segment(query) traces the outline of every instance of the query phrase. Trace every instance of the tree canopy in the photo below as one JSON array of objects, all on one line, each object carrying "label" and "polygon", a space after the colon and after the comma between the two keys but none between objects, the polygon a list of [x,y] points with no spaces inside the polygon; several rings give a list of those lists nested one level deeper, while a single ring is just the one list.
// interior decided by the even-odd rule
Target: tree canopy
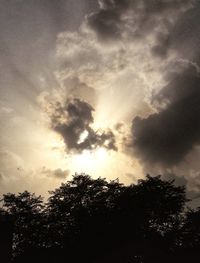
[{"label": "tree canopy", "polygon": [[26,191],[18,194],[5,194],[1,199],[2,207],[0,214],[0,229],[5,227],[5,217],[9,217],[11,224],[7,227],[12,233],[12,241],[10,245],[12,249],[12,261],[17,262],[33,262],[37,261],[50,262],[121,262],[126,263],[131,262],[135,263],[164,262],[185,262],[188,254],[193,259],[199,258],[200,238],[200,210],[190,210],[186,208],[187,199],[184,186],[175,186],[173,181],[162,180],[160,176],[152,177],[148,175],[145,179],[139,180],[137,184],[133,184],[126,186],[115,180],[109,182],[103,178],[94,179],[84,174],[76,174],[71,181],[64,183],[58,188],[51,192],[47,202],[43,202],[42,197]]}]

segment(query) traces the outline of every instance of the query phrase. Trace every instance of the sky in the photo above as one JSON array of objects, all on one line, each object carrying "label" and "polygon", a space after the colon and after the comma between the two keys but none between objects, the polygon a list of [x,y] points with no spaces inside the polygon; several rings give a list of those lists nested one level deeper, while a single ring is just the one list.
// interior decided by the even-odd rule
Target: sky
[{"label": "sky", "polygon": [[175,180],[176,185],[186,185],[188,197],[198,200],[200,187],[200,36],[199,22],[200,2],[195,0],[37,0],[0,0],[0,194],[28,190],[44,196],[51,190],[68,180],[74,173],[86,173],[96,178],[101,177],[111,180],[118,179],[125,184],[134,183],[148,174],[155,175],[161,174],[164,179]]}]

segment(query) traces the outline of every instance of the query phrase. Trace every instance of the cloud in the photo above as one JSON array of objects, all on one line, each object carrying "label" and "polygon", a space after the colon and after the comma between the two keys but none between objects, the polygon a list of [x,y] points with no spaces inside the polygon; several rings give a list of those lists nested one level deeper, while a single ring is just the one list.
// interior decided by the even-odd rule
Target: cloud
[{"label": "cloud", "polygon": [[100,40],[119,40],[128,35],[135,38],[142,37],[157,30],[163,32],[162,28],[167,29],[170,23],[176,19],[178,15],[186,10],[193,5],[191,0],[156,0],[158,1],[152,0],[108,0],[100,0],[99,3],[100,7],[99,11],[94,13],[89,16],[87,21],[90,28],[95,31]]},{"label": "cloud", "polygon": [[142,114],[146,111],[150,111],[148,100],[153,89],[157,89],[161,85],[163,76],[162,75],[171,59],[171,53],[164,61],[159,61],[152,53],[152,47],[156,36],[149,34],[149,39],[141,38],[140,41],[134,41],[127,36],[123,36],[123,42],[116,42],[112,45],[108,45],[99,40],[95,37],[94,32],[88,31],[88,24],[81,27],[79,32],[64,32],[58,35],[57,46],[58,65],[59,65],[56,75],[57,80],[63,88],[62,94],[68,98],[71,96],[86,101],[95,108],[98,116],[102,121],[109,119],[113,122],[112,126],[119,122],[125,121],[132,114]]},{"label": "cloud", "polygon": [[111,130],[103,131],[97,130],[96,132],[92,127],[94,120],[92,113],[94,110],[92,106],[86,102],[77,98],[73,99],[68,99],[63,106],[61,103],[57,103],[55,108],[51,116],[51,125],[54,131],[61,135],[66,145],[68,150],[74,150],[80,152],[84,150],[91,150],[95,149],[99,147],[103,147],[109,150],[117,150],[115,138],[114,134]]},{"label": "cloud", "polygon": [[177,186],[186,186],[188,182],[188,180],[183,176],[178,176],[172,173],[168,173],[170,172],[167,173],[162,176],[164,180],[173,181],[175,182],[173,183]]},{"label": "cloud", "polygon": [[[51,167],[47,166],[42,168],[40,167],[37,168],[36,165],[32,170],[28,165],[20,156],[13,152],[4,149],[0,149],[0,195],[4,194],[8,192],[12,192],[16,193],[18,192],[22,192],[26,190],[37,193],[38,194],[47,196],[48,191],[55,188],[55,187],[59,186],[60,181],[66,179],[69,174],[69,170],[61,169],[62,168],[54,169],[52,165]],[[55,178],[60,180],[54,180]]]},{"label": "cloud", "polygon": [[[99,114],[99,110],[104,109],[105,115],[100,119],[106,119],[109,115],[115,123],[123,121],[132,115],[145,115],[145,112],[152,110],[149,101],[151,96],[152,90],[160,89],[163,85],[163,76],[172,60],[177,59],[177,52],[172,50],[171,39],[172,28],[174,27],[180,17],[192,7],[192,1],[188,0],[168,0],[152,0],[148,1],[138,0],[100,0],[99,3],[99,10],[87,16],[80,29],[76,32],[65,31],[59,34],[57,40],[57,48],[58,68],[56,74],[58,82],[67,87],[67,92],[72,94],[76,93],[77,97],[88,102],[96,109],[97,114]],[[74,86],[76,82],[78,88],[71,90],[70,86]],[[95,93],[94,103],[93,101],[92,88]]]},{"label": "cloud", "polygon": [[60,80],[60,82],[63,88],[64,93],[65,93],[68,98],[76,98],[81,99],[91,104],[92,105],[94,105],[96,101],[96,92],[94,88],[89,86],[85,83],[80,81],[80,80],[77,75],[72,77],[65,78],[62,80]]},{"label": "cloud", "polygon": [[132,125],[133,145],[136,155],[145,162],[154,163],[159,163],[165,166],[172,166],[180,163],[190,151],[192,151],[194,147],[200,143],[200,94],[200,75],[194,65],[188,64],[187,67],[180,72],[176,72],[168,74],[168,83],[154,98],[154,103],[163,104],[164,108],[159,112],[152,114],[145,118],[136,117],[133,121]]},{"label": "cloud", "polygon": [[108,10],[102,9],[101,12],[97,13],[94,14],[88,17],[88,23],[91,28],[97,33],[101,40],[102,39],[110,39],[115,40],[121,37],[120,20],[119,14],[116,12],[112,10]]},{"label": "cloud", "polygon": [[[194,20],[199,16],[192,5],[194,1],[186,0],[151,0],[147,1],[139,0],[99,0],[99,10],[87,16],[81,27],[77,32],[67,31],[59,34],[57,40],[57,51],[58,65],[56,77],[62,88],[61,94],[57,89],[57,95],[66,99],[57,108],[51,116],[52,128],[63,138],[68,152],[81,152],[85,149],[91,150],[100,147],[105,140],[101,137],[103,130],[96,134],[95,126],[100,127],[115,127],[114,139],[117,143],[119,152],[125,150],[121,145],[129,143],[129,138],[125,141],[131,120],[135,119],[131,131],[136,140],[131,139],[131,146],[137,155],[132,155],[132,162],[135,157],[139,157],[144,170],[147,162],[152,165],[160,165],[165,167],[174,166],[183,161],[193,148],[191,142],[191,149],[184,148],[184,154],[181,149],[174,151],[175,146],[171,140],[175,135],[175,126],[171,130],[171,135],[167,136],[171,144],[164,143],[169,149],[167,154],[164,149],[161,153],[155,148],[159,148],[159,137],[152,139],[156,147],[151,146],[151,138],[147,138],[150,146],[143,146],[142,141],[147,135],[144,131],[145,127],[150,128],[150,132],[156,129],[156,122],[165,129],[177,121],[169,111],[181,107],[181,91],[173,97],[173,87],[169,95],[165,94],[169,86],[176,86],[175,79],[186,74],[189,83],[189,67],[184,69],[175,65],[174,60],[184,64],[184,60],[192,60],[185,48],[190,51],[191,40],[187,38],[187,31],[182,41],[177,41],[186,28],[181,26],[184,24],[188,25],[189,21],[188,17],[192,19],[192,14],[196,13]],[[66,108],[68,104],[76,100],[89,103],[90,120],[86,118],[70,116]],[[180,109],[177,114],[180,125],[185,126]],[[190,61],[191,74],[199,74],[192,66]],[[198,23],[195,21],[195,31],[198,31]],[[183,147],[181,138],[178,147]],[[59,116],[56,123],[54,119],[55,115]],[[55,98],[50,101],[63,101]],[[129,173],[135,174],[134,168]],[[186,87],[183,92],[187,96]],[[175,72],[170,73],[172,67]],[[119,136],[123,137],[123,143]]]},{"label": "cloud", "polygon": [[186,188],[186,192],[187,196],[192,203],[191,203],[193,206],[193,201],[200,198],[200,176],[199,171],[195,172],[193,171],[192,173],[191,171],[186,175],[182,174],[184,173],[178,175],[173,173],[174,172],[167,172],[166,170],[162,176],[163,179],[165,180],[174,181],[174,184],[177,186],[183,186]]},{"label": "cloud", "polygon": [[47,167],[43,167],[42,172],[42,174],[44,174],[48,176],[49,177],[53,177],[59,179],[66,179],[69,175],[70,171],[68,170],[63,170],[59,168],[54,170],[48,169],[45,168]]},{"label": "cloud", "polygon": [[200,6],[200,2],[195,0],[193,2],[193,8],[190,9],[181,16],[179,18],[176,23],[170,30],[170,39],[169,37],[170,46],[178,52],[179,56],[183,57],[185,59],[191,60],[195,62],[198,62],[200,57],[199,48],[198,49],[200,42],[200,31],[199,24],[200,20],[199,16]]}]

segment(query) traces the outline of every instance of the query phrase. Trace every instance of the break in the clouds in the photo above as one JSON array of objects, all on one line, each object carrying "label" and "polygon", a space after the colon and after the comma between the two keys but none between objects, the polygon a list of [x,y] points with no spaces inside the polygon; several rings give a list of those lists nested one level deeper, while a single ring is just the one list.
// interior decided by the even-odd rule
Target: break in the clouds
[{"label": "break in the clouds", "polygon": [[94,110],[92,106],[86,102],[77,98],[66,100],[64,105],[58,102],[56,104],[52,114],[50,117],[51,121],[51,125],[54,131],[61,135],[65,143],[68,150],[73,151],[93,150],[99,147],[103,147],[109,150],[117,150],[116,142],[114,133],[110,130],[105,131],[95,130],[91,127],[94,121],[93,114]]}]

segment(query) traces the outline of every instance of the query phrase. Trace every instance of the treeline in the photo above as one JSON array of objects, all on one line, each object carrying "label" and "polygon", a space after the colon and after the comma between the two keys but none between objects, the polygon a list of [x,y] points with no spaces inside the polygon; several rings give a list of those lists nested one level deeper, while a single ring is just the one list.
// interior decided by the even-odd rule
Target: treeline
[{"label": "treeline", "polygon": [[194,210],[187,208],[187,201],[184,187],[176,187],[173,181],[163,181],[160,176],[155,177],[147,176],[145,180],[139,180],[137,184],[126,186],[116,180],[109,182],[104,179],[93,179],[86,175],[75,175],[72,180],[62,185],[55,191],[51,191],[49,199],[44,203],[42,197],[26,191],[17,195],[8,193],[2,197],[0,215],[0,236],[1,262],[35,262],[65,262],[110,263],[114,262],[121,263],[192,262],[197,262],[200,258],[200,209]]}]

